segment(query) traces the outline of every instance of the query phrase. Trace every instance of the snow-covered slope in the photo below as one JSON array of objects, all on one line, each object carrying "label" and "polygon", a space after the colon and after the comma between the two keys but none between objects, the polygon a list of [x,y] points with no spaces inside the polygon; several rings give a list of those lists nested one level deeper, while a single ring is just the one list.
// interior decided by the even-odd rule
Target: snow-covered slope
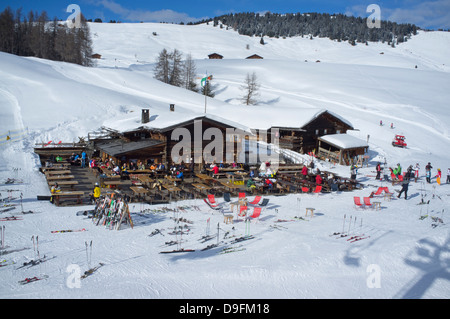
[{"label": "snow-covered slope", "polygon": [[[0,222],[6,226],[6,243],[13,252],[1,257],[17,264],[0,268],[0,298],[111,298],[449,298],[448,255],[449,251],[448,210],[450,185],[423,184],[424,167],[428,162],[445,173],[450,164],[449,102],[450,64],[450,34],[446,32],[423,32],[395,48],[379,43],[353,46],[324,39],[291,38],[285,39],[265,39],[265,46],[259,44],[260,39],[240,36],[234,31],[205,25],[189,26],[162,24],[95,24],[91,25],[95,52],[102,55],[95,68],[0,54],[0,180],[17,176],[25,182],[19,185],[0,184],[2,199],[8,196],[7,189],[14,189],[12,196],[24,193],[24,211],[31,209],[40,213],[25,216],[23,221]],[[193,54],[199,76],[212,73],[216,97],[207,101],[207,112],[250,127],[267,128],[271,125],[291,126],[302,122],[305,113],[326,109],[350,121],[357,130],[349,133],[369,142],[371,165],[360,169],[358,178],[370,186],[362,191],[315,196],[299,195],[272,197],[259,222],[251,224],[250,231],[256,238],[242,244],[245,250],[230,254],[219,254],[221,249],[176,255],[160,255],[164,242],[174,239],[168,235],[147,237],[155,228],[173,228],[173,212],[156,212],[142,216],[135,214],[151,206],[137,204],[131,205],[136,227],[116,232],[93,226],[90,221],[74,215],[80,208],[56,208],[35,198],[49,192],[44,178],[37,170],[37,159],[32,149],[36,142],[55,140],[74,141],[105,124],[140,115],[140,108],[150,108],[151,114],[169,116],[169,104],[176,104],[175,116],[183,117],[204,112],[204,96],[164,84],[153,79],[153,63],[162,48]],[[377,160],[393,165],[399,162],[405,168],[411,164],[420,163],[422,179],[410,186],[409,199],[381,200],[381,211],[355,210],[352,196],[367,196],[381,184],[371,177]],[[246,226],[243,222],[225,226],[221,213],[212,213],[200,200],[166,205],[171,209],[180,206],[190,206],[180,215],[194,221],[194,230],[185,239],[185,248],[200,249],[207,245],[197,241],[206,231],[206,220],[211,217],[211,232],[215,233],[219,222],[222,237],[225,230],[244,235]],[[82,282],[81,288],[70,288],[68,265],[77,264],[84,270],[87,266],[84,241],[94,242],[93,261],[107,264],[92,277]],[[243,106],[239,100],[242,92],[239,88],[248,72],[255,72],[261,84],[259,103],[254,106]],[[56,255],[55,259],[27,270],[14,270],[23,262],[34,257],[30,237],[39,235],[41,254]],[[328,235],[344,229],[361,232],[371,237],[359,242],[352,243]],[[316,215],[308,221],[293,221],[281,224],[287,228],[273,229],[276,220],[304,216],[306,207],[315,207]],[[46,281],[20,286],[17,281],[41,273],[50,275]],[[405,134],[408,149],[392,148],[391,141],[395,133]],[[369,283],[371,269],[379,269],[380,288]],[[334,167],[327,163],[317,163],[321,168],[349,174],[347,167]],[[51,234],[50,230],[87,228],[83,233]],[[216,52],[224,56],[224,60],[208,60],[207,55]],[[442,218],[444,223],[433,229],[431,216]],[[6,142],[5,137],[11,132],[21,132],[12,141]],[[264,60],[245,60],[254,53],[264,56]],[[429,205],[415,205],[423,198],[430,201]]]}]

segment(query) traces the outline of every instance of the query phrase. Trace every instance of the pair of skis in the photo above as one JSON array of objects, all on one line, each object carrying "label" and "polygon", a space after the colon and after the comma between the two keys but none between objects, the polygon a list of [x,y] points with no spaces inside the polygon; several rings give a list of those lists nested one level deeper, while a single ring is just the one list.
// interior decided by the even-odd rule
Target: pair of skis
[{"label": "pair of skis", "polygon": [[51,233],[60,233],[75,232],[82,232],[87,230],[84,228],[81,229],[77,229],[73,230],[75,229],[59,230],[51,231]]},{"label": "pair of skis", "polygon": [[[338,236],[335,238],[337,239],[349,236],[352,224],[352,216],[350,216],[350,220],[347,232],[345,232],[346,214],[344,214],[342,232],[336,232],[330,235],[330,237],[334,236]],[[364,234],[360,235],[355,235],[351,236],[346,240],[351,243],[365,239],[369,238],[371,236],[365,236],[364,238]],[[355,215],[354,222],[354,229],[356,226],[357,218]],[[361,219],[360,226],[360,230],[362,227],[363,220]]]},{"label": "pair of skis", "polygon": [[93,245],[92,239],[89,244],[87,241],[85,242],[86,252],[86,256],[89,269],[86,271],[84,273],[80,278],[80,279],[84,279],[90,276],[94,273],[100,268],[105,265],[104,263],[100,263],[96,266],[95,267],[91,267],[92,249],[92,243]]}]

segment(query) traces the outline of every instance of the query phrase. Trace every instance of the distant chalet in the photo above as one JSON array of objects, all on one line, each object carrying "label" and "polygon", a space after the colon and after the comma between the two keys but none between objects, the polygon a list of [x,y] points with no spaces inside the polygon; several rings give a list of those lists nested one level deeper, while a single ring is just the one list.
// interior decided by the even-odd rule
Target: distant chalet
[{"label": "distant chalet", "polygon": [[254,54],[250,56],[245,59],[262,59],[264,58],[256,54]]},{"label": "distant chalet", "polygon": [[213,53],[208,55],[209,59],[223,59],[223,56],[217,53]]}]

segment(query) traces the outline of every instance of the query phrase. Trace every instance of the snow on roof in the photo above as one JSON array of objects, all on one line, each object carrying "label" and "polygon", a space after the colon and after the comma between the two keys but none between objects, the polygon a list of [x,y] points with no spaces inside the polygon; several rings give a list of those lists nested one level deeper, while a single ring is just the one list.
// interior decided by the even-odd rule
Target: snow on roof
[{"label": "snow on roof", "polygon": [[368,146],[367,142],[356,137],[346,134],[332,134],[328,135],[325,135],[318,138],[318,139],[341,149],[350,149],[355,148],[368,147]]},{"label": "snow on roof", "polygon": [[146,123],[141,123],[141,113],[137,114],[133,113],[121,119],[112,119],[105,122],[103,126],[122,133],[136,130],[141,128],[160,131],[164,131],[170,128],[175,127],[184,123],[197,120],[207,119],[221,123],[227,126],[239,129],[245,132],[251,133],[251,128],[236,122],[217,116],[206,113],[184,112],[162,112],[159,114],[152,114],[150,109],[150,121]]}]

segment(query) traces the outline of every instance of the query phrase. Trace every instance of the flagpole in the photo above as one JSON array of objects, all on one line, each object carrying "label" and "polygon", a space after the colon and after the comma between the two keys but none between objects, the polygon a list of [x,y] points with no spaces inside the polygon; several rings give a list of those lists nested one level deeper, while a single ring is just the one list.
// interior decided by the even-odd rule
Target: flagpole
[{"label": "flagpole", "polygon": [[206,73],[205,75],[206,77],[204,90],[205,100],[205,107],[204,112],[206,115],[207,99],[206,91],[208,80],[208,74],[206,69]]}]

